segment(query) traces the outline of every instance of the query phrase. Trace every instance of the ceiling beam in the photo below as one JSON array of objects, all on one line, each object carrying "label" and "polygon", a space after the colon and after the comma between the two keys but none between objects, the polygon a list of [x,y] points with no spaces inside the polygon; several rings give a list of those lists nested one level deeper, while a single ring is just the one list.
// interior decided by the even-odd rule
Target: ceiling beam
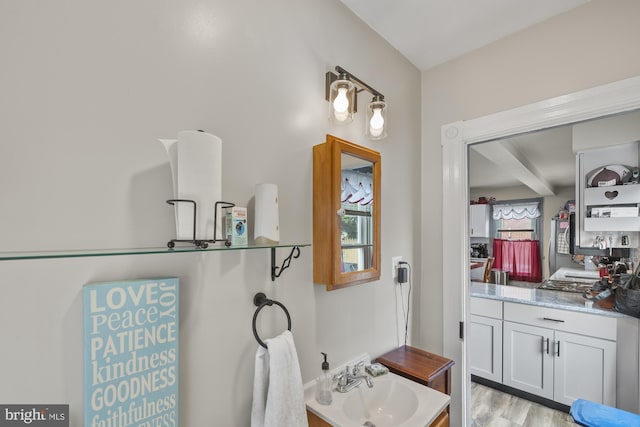
[{"label": "ceiling beam", "polygon": [[555,195],[555,191],[553,187],[527,159],[514,147],[502,141],[493,141],[495,142],[477,144],[470,147],[493,163],[503,172],[507,172],[541,196],[550,196]]}]

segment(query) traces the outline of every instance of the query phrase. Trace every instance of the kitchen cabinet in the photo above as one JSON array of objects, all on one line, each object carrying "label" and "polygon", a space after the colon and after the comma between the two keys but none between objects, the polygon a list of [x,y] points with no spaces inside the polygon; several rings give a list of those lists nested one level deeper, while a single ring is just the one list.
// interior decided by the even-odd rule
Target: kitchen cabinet
[{"label": "kitchen cabinet", "polygon": [[[604,148],[592,149],[578,152],[576,156],[576,215],[575,242],[582,250],[593,249],[599,250],[613,248],[636,248],[640,243],[640,184],[601,186],[589,186],[589,180],[595,172],[610,165],[623,165],[629,168],[639,167],[640,163],[640,143],[633,142]],[[574,126],[574,146],[579,135],[581,140],[587,136],[587,131],[577,132]],[[627,236],[623,241],[622,234]]]},{"label": "kitchen cabinet", "polygon": [[469,326],[468,334],[470,342],[470,370],[471,374],[502,384],[502,359],[503,349],[502,336],[503,332],[502,323],[502,301],[497,301],[478,298],[471,298]]},{"label": "kitchen cabinet", "polygon": [[479,316],[471,315],[470,320],[468,333],[470,338],[470,370],[471,374],[500,383],[502,382],[502,321],[495,319]]},{"label": "kitchen cabinet", "polygon": [[586,211],[584,221],[584,231],[640,231],[640,218],[639,214],[640,196],[640,185],[618,185],[607,187],[593,187],[584,189],[584,203]]},{"label": "kitchen cabinet", "polygon": [[569,405],[576,399],[581,398],[602,403],[611,406],[616,405],[616,381],[616,344],[611,341],[585,336],[555,331],[555,339],[556,343],[554,365],[554,400]]},{"label": "kitchen cabinet", "polygon": [[474,237],[489,238],[490,205],[486,204],[469,205],[469,236]]},{"label": "kitchen cabinet", "polygon": [[616,406],[616,319],[542,307],[528,306],[504,302],[503,384],[570,406],[575,399],[581,398],[611,406]]},{"label": "kitchen cabinet", "polygon": [[504,322],[504,359],[503,384],[549,399],[553,399],[553,356],[548,353],[553,337],[553,331],[543,328],[509,322]]}]

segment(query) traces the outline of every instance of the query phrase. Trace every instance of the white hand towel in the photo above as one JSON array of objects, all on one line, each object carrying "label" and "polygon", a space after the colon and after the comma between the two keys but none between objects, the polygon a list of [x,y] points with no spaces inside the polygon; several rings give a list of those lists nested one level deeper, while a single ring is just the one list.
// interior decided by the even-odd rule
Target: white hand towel
[{"label": "white hand towel", "polygon": [[265,341],[269,349],[259,347],[256,354],[251,427],[300,427],[308,425],[302,380],[299,363],[293,337],[290,331],[286,331],[279,336]]}]

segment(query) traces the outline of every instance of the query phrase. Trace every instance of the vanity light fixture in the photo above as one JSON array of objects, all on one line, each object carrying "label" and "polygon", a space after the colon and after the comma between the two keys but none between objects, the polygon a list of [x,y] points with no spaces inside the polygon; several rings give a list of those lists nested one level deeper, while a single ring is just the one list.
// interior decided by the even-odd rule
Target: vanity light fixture
[{"label": "vanity light fixture", "polygon": [[387,109],[386,104],[381,96],[376,95],[368,106],[367,111],[367,118],[365,124],[365,132],[368,137],[373,140],[385,139],[387,135],[386,116]]},{"label": "vanity light fixture", "polygon": [[365,90],[372,94],[373,98],[367,107],[367,116],[365,126],[365,133],[371,140],[377,140],[386,138],[387,134],[387,105],[382,94],[340,66],[335,66],[336,73],[330,71],[325,74],[325,98],[329,103],[330,112],[328,117],[333,123],[340,124],[346,124],[352,122],[354,113],[357,112],[357,93]]},{"label": "vanity light fixture", "polygon": [[352,121],[356,106],[356,90],[355,86],[348,78],[347,73],[340,73],[330,84],[329,88],[330,118],[335,124],[346,124]]}]

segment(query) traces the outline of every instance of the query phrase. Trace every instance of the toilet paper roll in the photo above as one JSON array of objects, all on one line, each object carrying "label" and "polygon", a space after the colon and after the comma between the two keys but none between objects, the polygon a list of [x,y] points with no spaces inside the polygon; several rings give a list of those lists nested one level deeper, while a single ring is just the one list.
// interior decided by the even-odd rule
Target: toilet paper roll
[{"label": "toilet paper roll", "polygon": [[278,187],[274,184],[257,184],[255,187],[255,214],[254,237],[255,243],[260,245],[265,244],[275,244],[279,243],[279,222],[278,199]]}]

